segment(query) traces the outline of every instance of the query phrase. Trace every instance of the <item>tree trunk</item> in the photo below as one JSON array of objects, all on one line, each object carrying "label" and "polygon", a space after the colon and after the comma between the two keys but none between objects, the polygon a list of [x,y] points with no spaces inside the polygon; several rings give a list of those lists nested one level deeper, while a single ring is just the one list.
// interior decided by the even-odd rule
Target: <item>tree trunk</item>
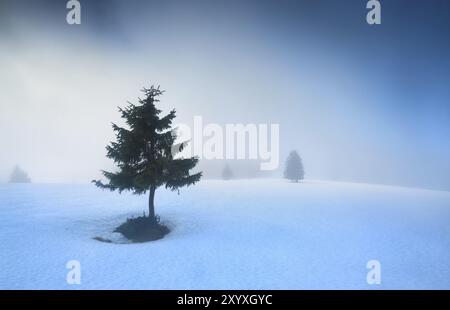
[{"label": "tree trunk", "polygon": [[154,199],[156,187],[152,185],[151,187],[150,185],[149,203],[149,219],[152,221],[156,221],[154,203]]}]

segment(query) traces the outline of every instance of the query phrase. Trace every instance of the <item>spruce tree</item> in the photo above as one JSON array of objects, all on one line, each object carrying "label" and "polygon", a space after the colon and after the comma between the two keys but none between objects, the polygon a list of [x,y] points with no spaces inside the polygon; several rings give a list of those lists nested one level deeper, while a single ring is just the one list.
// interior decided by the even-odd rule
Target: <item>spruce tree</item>
[{"label": "spruce tree", "polygon": [[113,191],[131,191],[135,194],[140,195],[149,191],[148,211],[148,217],[151,222],[158,222],[155,214],[154,199],[156,189],[161,186],[174,190],[194,184],[200,180],[202,173],[190,174],[189,171],[196,166],[199,158],[173,158],[177,151],[182,151],[184,144],[174,145],[176,137],[171,129],[172,122],[175,117],[175,110],[164,116],[160,117],[161,111],[155,106],[163,92],[160,88],[151,87],[142,90],[145,95],[144,99],[138,98],[139,105],[130,103],[123,109],[119,107],[119,111],[129,128],[120,127],[113,123],[112,127],[116,135],[116,141],[110,143],[107,147],[107,157],[113,159],[118,168],[117,172],[101,171],[108,180],[108,184],[98,180],[93,180],[96,186]]},{"label": "spruce tree", "polygon": [[30,183],[31,181],[26,172],[21,169],[18,165],[16,165],[13,170],[10,176],[9,182],[12,183]]},{"label": "spruce tree", "polygon": [[302,161],[299,155],[296,151],[291,151],[286,161],[286,164],[284,173],[284,177],[292,181],[298,182],[298,181],[303,179],[304,177],[304,170],[303,166]]},{"label": "spruce tree", "polygon": [[229,180],[233,178],[233,173],[229,165],[227,164],[226,164],[222,172],[222,178],[225,180]]}]

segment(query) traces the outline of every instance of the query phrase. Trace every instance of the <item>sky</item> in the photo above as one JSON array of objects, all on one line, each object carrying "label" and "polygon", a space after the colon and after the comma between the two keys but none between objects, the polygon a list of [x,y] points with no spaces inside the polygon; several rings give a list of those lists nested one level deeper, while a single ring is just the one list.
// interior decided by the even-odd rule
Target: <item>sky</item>
[{"label": "sky", "polygon": [[[109,123],[120,122],[117,106],[136,101],[142,87],[156,84],[167,91],[161,99],[161,108],[166,112],[175,107],[178,122],[191,123],[195,115],[201,115],[205,123],[280,124],[280,166],[271,176],[282,176],[285,157],[295,148],[304,160],[306,178],[388,184],[450,190],[450,2],[443,0],[399,0],[381,1],[381,25],[367,25],[366,0],[264,1],[237,0],[217,1],[149,1],[81,0],[81,25],[67,25],[65,1],[10,1],[0,0],[0,181],[6,181],[16,163],[26,170],[34,182],[86,182],[99,177],[101,169],[114,169],[111,161],[105,158],[105,147],[114,136]],[[221,167],[222,162],[212,163],[202,162],[206,170]],[[234,162],[235,169],[241,171],[247,162]]]}]

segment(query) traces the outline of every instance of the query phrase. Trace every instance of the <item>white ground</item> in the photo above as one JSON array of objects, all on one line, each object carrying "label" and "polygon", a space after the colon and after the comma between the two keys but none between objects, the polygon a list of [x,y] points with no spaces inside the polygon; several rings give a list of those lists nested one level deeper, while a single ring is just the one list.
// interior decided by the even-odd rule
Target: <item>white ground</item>
[{"label": "white ground", "polygon": [[[94,236],[112,237],[118,241],[124,240],[109,232],[128,217],[141,215],[146,206],[147,197],[113,193],[98,189],[91,185],[46,185],[42,184],[0,185],[0,289],[313,289],[450,289],[450,192],[445,192],[359,184],[307,181],[301,184],[288,183],[282,180],[241,180],[237,181],[203,181],[196,186],[181,190],[180,194],[159,189],[156,196],[157,212],[174,230],[165,238],[155,242],[139,244],[109,244],[92,240]],[[381,262],[381,286],[368,285],[366,281],[366,263],[373,258]],[[81,285],[67,285],[66,280],[66,262],[75,259],[81,262]]]}]

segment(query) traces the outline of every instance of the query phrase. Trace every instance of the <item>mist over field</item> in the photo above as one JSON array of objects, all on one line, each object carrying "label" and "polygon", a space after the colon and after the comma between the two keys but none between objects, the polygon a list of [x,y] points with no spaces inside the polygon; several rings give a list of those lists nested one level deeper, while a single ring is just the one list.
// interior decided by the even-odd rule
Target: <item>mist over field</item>
[{"label": "mist over field", "polygon": [[[113,163],[105,157],[105,145],[114,138],[110,122],[120,122],[117,106],[136,101],[142,87],[157,84],[166,90],[159,105],[166,113],[174,107],[177,111],[176,122],[191,124],[195,115],[202,116],[206,124],[280,124],[280,167],[269,173],[256,173],[253,168],[259,162],[231,161],[240,177],[281,176],[286,155],[296,148],[305,163],[306,178],[388,184],[448,190],[450,186],[450,113],[449,94],[450,71],[448,31],[449,23],[448,2],[435,0],[432,5],[418,0],[406,8],[398,1],[383,3],[383,23],[373,27],[365,24],[365,1],[283,1],[275,3],[268,1],[82,1],[82,25],[67,25],[65,1],[2,1],[0,12],[0,68],[0,121],[1,125],[0,180],[7,181],[14,166],[18,164],[28,173],[33,182],[86,182],[99,177],[99,169],[112,169]],[[219,177],[223,162],[202,160],[200,164],[207,177]]]}]

